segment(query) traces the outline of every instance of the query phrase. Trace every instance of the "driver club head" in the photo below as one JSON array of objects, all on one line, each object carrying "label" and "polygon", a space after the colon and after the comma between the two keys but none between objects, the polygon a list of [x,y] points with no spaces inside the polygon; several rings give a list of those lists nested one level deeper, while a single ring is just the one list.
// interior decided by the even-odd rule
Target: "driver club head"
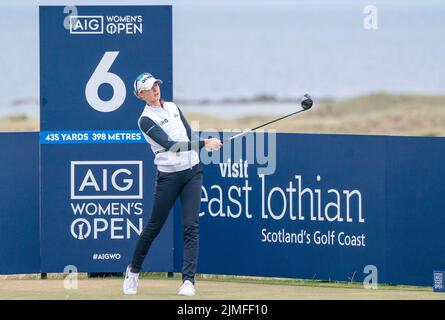
[{"label": "driver club head", "polygon": [[313,101],[310,95],[306,93],[301,100],[301,105],[304,110],[310,109],[312,107],[313,103]]}]

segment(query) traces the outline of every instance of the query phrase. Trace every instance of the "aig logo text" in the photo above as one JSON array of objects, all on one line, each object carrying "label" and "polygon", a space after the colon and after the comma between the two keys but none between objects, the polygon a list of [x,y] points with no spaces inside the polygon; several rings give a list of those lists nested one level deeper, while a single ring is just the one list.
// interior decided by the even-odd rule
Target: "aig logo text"
[{"label": "aig logo text", "polygon": [[142,161],[71,161],[71,200],[82,199],[142,199],[143,195],[143,172]]},{"label": "aig logo text", "polygon": [[70,34],[104,34],[104,20],[103,16],[80,16],[70,15]]},{"label": "aig logo text", "polygon": [[88,16],[70,15],[70,34],[124,34],[130,35],[133,34],[142,34],[143,27],[142,16]]}]

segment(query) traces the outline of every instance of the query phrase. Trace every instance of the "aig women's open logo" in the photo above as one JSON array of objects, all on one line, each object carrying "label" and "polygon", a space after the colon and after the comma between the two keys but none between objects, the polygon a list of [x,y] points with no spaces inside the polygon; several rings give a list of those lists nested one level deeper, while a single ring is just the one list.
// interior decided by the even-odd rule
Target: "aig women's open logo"
[{"label": "aig women's open logo", "polygon": [[141,233],[143,226],[143,202],[143,170],[142,161],[71,161],[71,211],[73,219],[71,223],[70,230],[72,237],[78,240],[93,239],[129,239],[137,236]]},{"label": "aig women's open logo", "polygon": [[84,16],[78,15],[69,15],[69,28],[70,34],[128,34],[126,35],[142,34],[143,28],[143,21],[142,16],[107,16],[85,15]]}]

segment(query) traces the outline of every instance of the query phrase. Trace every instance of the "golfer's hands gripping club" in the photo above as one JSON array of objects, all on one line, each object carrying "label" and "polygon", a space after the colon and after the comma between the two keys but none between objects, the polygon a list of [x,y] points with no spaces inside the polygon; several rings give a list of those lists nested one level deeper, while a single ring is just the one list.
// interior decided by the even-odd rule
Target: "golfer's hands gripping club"
[{"label": "golfer's hands gripping club", "polygon": [[214,138],[209,138],[211,139],[206,139],[204,140],[205,144],[205,147],[207,151],[215,151],[219,149],[222,145],[223,144],[220,139]]}]

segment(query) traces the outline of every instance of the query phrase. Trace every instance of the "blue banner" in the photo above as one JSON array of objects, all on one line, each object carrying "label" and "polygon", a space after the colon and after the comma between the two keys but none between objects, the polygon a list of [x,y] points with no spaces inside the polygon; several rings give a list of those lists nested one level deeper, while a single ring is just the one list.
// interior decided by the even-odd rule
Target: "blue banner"
[{"label": "blue banner", "polygon": [[[68,265],[74,265],[78,271],[91,272],[123,271],[130,262],[139,235],[149,218],[155,177],[152,152],[139,130],[137,123],[145,103],[133,96],[133,81],[141,72],[149,72],[163,80],[162,91],[163,97],[169,101],[172,97],[172,53],[171,6],[78,6],[67,9],[59,6],[41,6],[40,11],[40,23],[41,145],[41,246],[42,272],[60,272]],[[173,218],[171,217],[147,257],[143,269],[149,271],[171,271],[173,267]]]},{"label": "blue banner", "polygon": [[442,237],[445,225],[445,167],[442,162],[445,157],[445,138],[417,137],[388,137],[386,147],[386,211],[387,226],[385,232],[385,249],[387,256],[387,273],[384,279],[389,283],[423,285],[431,286],[431,279],[434,270],[445,270],[445,241]]},{"label": "blue banner", "polygon": [[[445,138],[278,134],[275,141],[270,140],[271,148],[264,148],[254,138],[255,153],[244,144],[238,158],[223,152],[234,149],[227,143],[212,164],[204,150],[200,159],[206,164],[201,199],[199,273],[207,273],[349,281],[366,281],[371,279],[381,283],[420,285],[438,285],[440,272],[445,266],[444,242],[441,237],[445,219],[444,180],[445,170],[441,164],[445,148]],[[0,154],[2,174],[0,239],[4,245],[0,253],[0,273],[24,273],[62,271],[65,266],[74,265],[81,271],[95,272],[122,271],[129,259],[139,232],[148,218],[155,171],[152,151],[137,144],[85,144],[80,151],[69,144],[42,147],[48,148],[42,155],[42,163],[55,161],[56,165],[42,168],[41,174],[47,181],[41,185],[41,218],[39,222],[38,133],[0,134],[0,147],[9,152]],[[146,270],[181,272],[182,265],[182,228],[178,203],[159,237],[154,244],[145,265]],[[17,201],[17,190],[26,195],[26,201]],[[113,157],[118,151],[120,158]],[[272,153],[262,153],[267,149]]]},{"label": "blue banner", "polygon": [[0,254],[0,274],[36,273],[40,272],[39,209],[39,156],[38,133],[0,133],[0,156],[0,201],[0,241],[1,245]]},{"label": "blue banner", "polygon": [[[444,156],[445,138],[413,138],[374,136],[287,134],[278,134],[272,139],[256,134],[241,142],[241,152],[237,158],[233,151],[237,148],[226,143],[223,148],[231,152],[222,152],[205,166],[200,219],[200,244],[199,273],[208,273],[348,281],[372,281],[380,283],[431,285],[432,271],[445,268],[445,252],[440,230],[445,226],[445,199],[441,196],[445,191],[445,171],[441,163]],[[180,272],[182,251],[180,222],[175,222],[175,270]],[[180,211],[179,205],[174,209]]]}]

